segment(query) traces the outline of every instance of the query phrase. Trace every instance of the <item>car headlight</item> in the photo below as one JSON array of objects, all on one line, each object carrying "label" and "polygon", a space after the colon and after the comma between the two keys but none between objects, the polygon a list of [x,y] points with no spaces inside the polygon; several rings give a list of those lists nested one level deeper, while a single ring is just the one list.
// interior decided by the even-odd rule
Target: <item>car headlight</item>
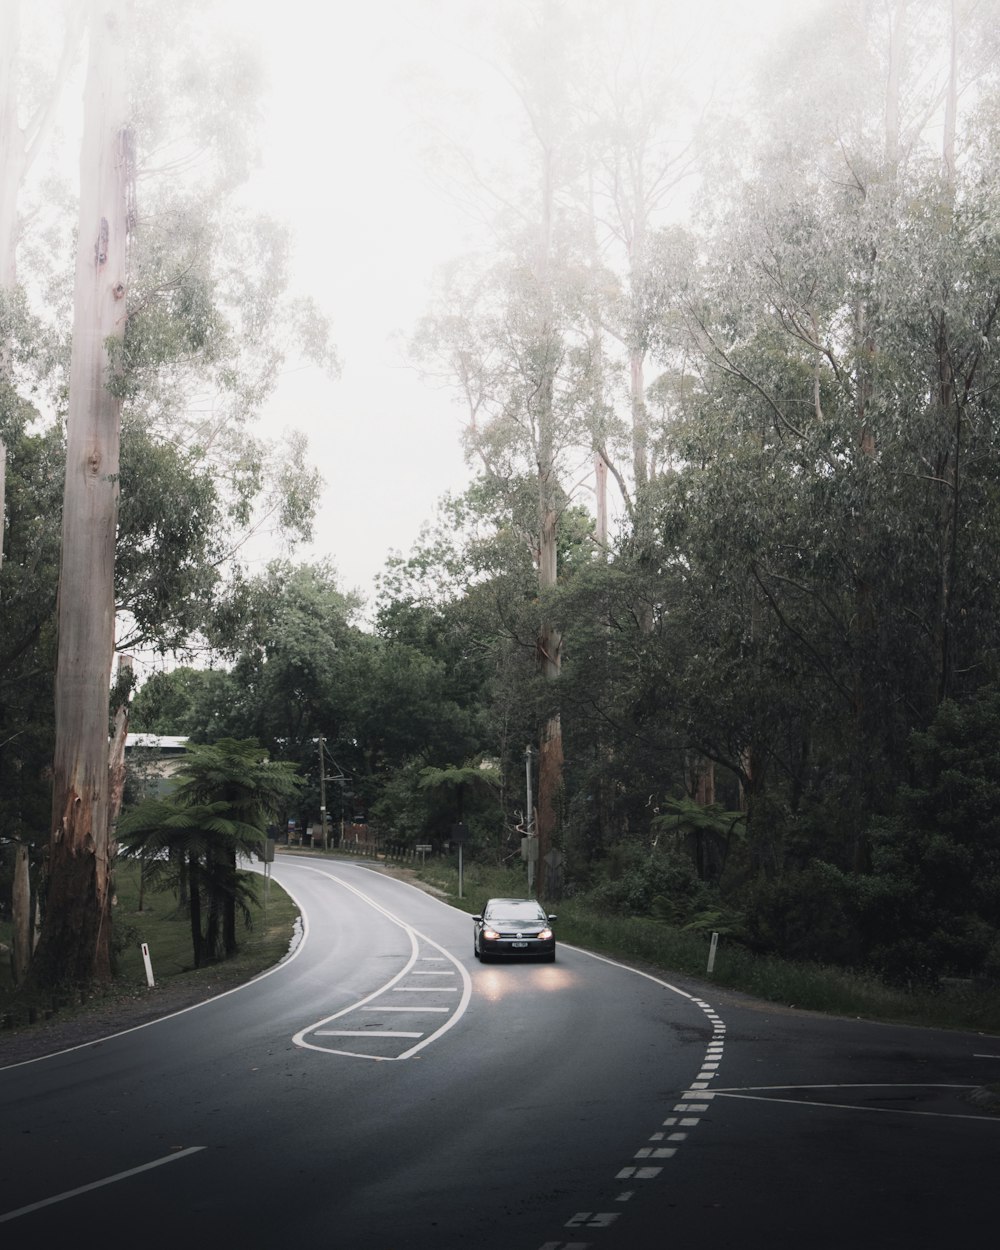
[{"label": "car headlight", "polygon": [[539,932],[537,936],[539,940],[547,941],[553,939],[553,931],[549,928],[545,928]]},{"label": "car headlight", "polygon": [[490,940],[490,941],[498,939],[499,933],[491,928],[487,927],[483,929],[481,936],[486,940]]}]

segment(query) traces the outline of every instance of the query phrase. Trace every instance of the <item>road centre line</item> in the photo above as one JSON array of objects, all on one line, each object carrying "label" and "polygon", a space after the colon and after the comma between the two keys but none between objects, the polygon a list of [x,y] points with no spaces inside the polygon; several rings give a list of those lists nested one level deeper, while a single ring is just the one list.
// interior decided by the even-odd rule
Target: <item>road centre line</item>
[{"label": "road centre line", "polygon": [[182,1149],[148,1163],[112,1175],[102,1179],[5,1213],[0,1214],[0,1223],[4,1223],[44,1208],[123,1180],[175,1161],[206,1149],[203,1145]]}]

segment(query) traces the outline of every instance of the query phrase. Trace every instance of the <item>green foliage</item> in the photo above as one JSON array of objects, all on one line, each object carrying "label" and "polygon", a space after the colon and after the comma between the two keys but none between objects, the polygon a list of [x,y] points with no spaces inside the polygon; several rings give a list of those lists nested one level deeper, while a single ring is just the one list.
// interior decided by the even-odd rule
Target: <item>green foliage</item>
[{"label": "green foliage", "polygon": [[860,923],[861,912],[860,883],[831,864],[817,860],[800,869],[785,872],[775,879],[756,881],[747,898],[745,928],[747,942],[755,951],[776,954],[783,959],[835,963],[849,967],[861,967],[867,960]]},{"label": "green foliage", "polygon": [[875,825],[872,838],[872,874],[865,884],[865,922],[874,962],[886,974],[898,979],[932,978],[944,973],[963,976],[982,973],[993,958],[1000,916],[1000,691],[991,686],[967,704],[945,701],[927,732],[913,735],[911,751],[914,782],[900,789],[898,814]]},{"label": "green foliage", "polygon": [[147,798],[122,816],[117,830],[125,853],[141,859],[145,878],[151,886],[175,891],[185,902],[189,914],[195,966],[236,954],[236,916],[241,915],[247,927],[251,923],[253,890],[247,873],[237,870],[237,858],[261,851],[268,822],[293,801],[298,785],[292,764],[270,761],[255,741],[223,739],[213,744],[192,747],[177,770],[175,787],[169,799]]},{"label": "green foliage", "polygon": [[682,853],[658,847],[646,852],[638,846],[621,843],[614,848],[600,875],[604,879],[583,894],[589,905],[600,911],[628,915],[669,917],[672,922],[682,924],[692,920],[697,913],[707,908],[712,900],[711,891],[699,880],[691,859]]},{"label": "green foliage", "polygon": [[0,829],[41,847],[48,833],[51,804],[51,756],[53,728],[53,675],[55,659],[55,604],[59,556],[59,529],[64,451],[61,435],[55,431],[29,435],[25,428],[25,408],[0,384],[0,433],[7,448],[5,549],[0,581]]},{"label": "green foliage", "polygon": [[131,635],[118,640],[123,649],[142,639],[156,639],[164,651],[181,647],[205,622],[205,604],[212,602],[219,576],[220,549],[218,485],[206,464],[169,443],[157,442],[143,423],[126,420],[122,432],[118,554],[115,562],[119,604],[129,613],[132,623]]},{"label": "green foliage", "polygon": [[196,741],[208,741],[219,735],[209,731],[217,710],[230,704],[235,697],[234,684],[230,674],[221,669],[198,669],[182,666],[176,668],[154,672],[133,697],[130,707],[130,727],[137,733],[193,737]]}]

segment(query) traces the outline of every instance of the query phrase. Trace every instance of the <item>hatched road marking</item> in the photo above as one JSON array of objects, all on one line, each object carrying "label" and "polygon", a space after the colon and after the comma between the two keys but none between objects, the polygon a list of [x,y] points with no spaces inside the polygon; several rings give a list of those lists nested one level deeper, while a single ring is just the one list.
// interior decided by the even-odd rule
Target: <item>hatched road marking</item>
[{"label": "hatched road marking", "polygon": [[[407,1060],[443,1036],[466,1012],[471,996],[472,984],[468,971],[454,956],[353,885],[332,873],[315,869],[348,890],[403,930],[410,942],[410,950],[402,968],[380,987],[359,1001],[317,1021],[296,1033],[292,1040],[297,1047],[334,1055],[382,1061]],[[412,1031],[380,1027],[378,1019],[372,1019],[362,1028],[351,1028],[352,1018],[366,1012],[374,1016],[390,1012],[410,1013],[416,1026],[422,1014],[444,1015],[446,1020],[427,1023],[437,1025],[429,1031]],[[410,1006],[389,1005],[379,1000],[389,993],[452,996],[447,1005],[421,1001]],[[414,977],[439,977],[443,983],[436,985],[410,983]],[[444,984],[442,980],[456,976],[462,979],[461,997],[457,986]],[[346,1041],[364,1038],[366,1048],[348,1048]],[[337,1049],[319,1039],[344,1039],[345,1045]],[[432,963],[452,966],[429,970],[421,966]],[[403,1047],[399,1043],[416,1041],[415,1045]]]}]

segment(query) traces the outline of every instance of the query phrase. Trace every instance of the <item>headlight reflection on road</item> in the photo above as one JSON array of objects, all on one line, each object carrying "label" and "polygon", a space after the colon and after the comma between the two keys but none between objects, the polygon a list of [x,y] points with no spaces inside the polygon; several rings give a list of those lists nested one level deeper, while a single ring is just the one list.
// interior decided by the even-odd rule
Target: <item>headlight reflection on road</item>
[{"label": "headlight reflection on road", "polygon": [[532,993],[545,992],[558,992],[569,988],[578,983],[578,977],[560,965],[537,965],[519,964],[512,961],[509,965],[495,966],[473,973],[473,992],[492,1002],[499,1002],[509,995],[525,991]]}]

